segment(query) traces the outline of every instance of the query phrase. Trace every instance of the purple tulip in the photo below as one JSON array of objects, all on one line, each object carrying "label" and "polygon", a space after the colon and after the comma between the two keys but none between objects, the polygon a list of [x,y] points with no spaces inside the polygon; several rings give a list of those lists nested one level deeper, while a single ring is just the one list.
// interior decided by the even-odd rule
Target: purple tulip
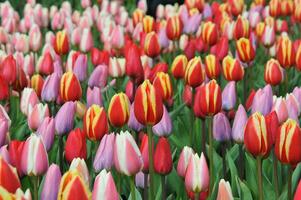
[{"label": "purple tulip", "polygon": [[164,48],[168,48],[169,46],[170,41],[169,40],[167,37],[166,32],[166,28],[162,28],[162,30],[161,28],[158,34],[159,42],[161,47]]},{"label": "purple tulip", "polygon": [[59,60],[56,60],[53,65],[54,67],[54,73],[58,73],[57,74],[60,78],[63,74],[63,70],[61,64]]},{"label": "purple tulip", "polygon": [[108,67],[105,65],[98,65],[94,70],[90,76],[88,83],[89,86],[93,88],[95,86],[101,88],[105,87],[105,86],[107,82],[108,71]]},{"label": "purple tulip", "polygon": [[55,126],[54,119],[50,117],[46,117],[43,121],[41,125],[39,127],[36,133],[36,134],[41,136],[42,140],[44,143],[46,149],[48,152],[51,148],[54,140],[55,130]]},{"label": "purple tulip", "polygon": [[223,90],[222,95],[222,108],[225,110],[230,110],[234,108],[236,104],[236,88],[235,81],[231,81],[227,83],[227,84]]},{"label": "purple tulip", "polygon": [[234,118],[232,129],[232,139],[237,142],[239,143],[243,143],[244,139],[244,131],[246,123],[248,119],[247,114],[244,107],[240,104]]},{"label": "purple tulip", "polygon": [[58,96],[60,83],[60,79],[57,73],[52,73],[54,74],[49,75],[46,79],[43,85],[41,95],[42,100],[48,102],[52,102],[56,100]]},{"label": "purple tulip", "polygon": [[8,147],[7,149],[8,145],[3,145],[0,149],[0,156],[9,164],[11,164],[10,159],[9,152],[8,151]]},{"label": "purple tulip", "polygon": [[87,107],[88,109],[91,105],[95,104],[101,106],[102,106],[102,95],[100,89],[97,87],[93,87],[93,89],[92,89],[89,87],[88,86],[87,93]]},{"label": "purple tulip", "polygon": [[[144,188],[144,181],[145,175],[141,170],[140,172],[136,174],[135,178],[135,182],[136,186],[140,188]],[[149,185],[149,181],[148,174],[146,174],[147,176],[147,181],[148,179],[147,184],[148,185]]]},{"label": "purple tulip", "polygon": [[95,171],[100,171],[104,169],[110,170],[114,163],[113,155],[114,157],[114,152],[115,134],[113,133],[110,134],[105,134],[101,141],[99,146],[94,160],[93,165]]},{"label": "purple tulip", "polygon": [[300,113],[300,107],[298,102],[296,98],[293,94],[287,94],[286,97],[285,101],[288,113],[288,117],[297,121],[298,121],[298,117]]},{"label": "purple tulip", "polygon": [[172,122],[168,112],[165,106],[163,106],[163,115],[159,123],[158,123],[152,127],[152,129],[155,135],[157,135],[159,137],[166,136],[170,135],[170,134],[172,130]]},{"label": "purple tulip", "polygon": [[74,118],[76,109],[76,103],[69,101],[70,102],[66,102],[60,109],[56,115],[55,120],[55,128],[56,132],[58,135],[62,135],[72,130],[74,122]]},{"label": "purple tulip", "polygon": [[80,54],[77,58],[74,64],[73,71],[74,73],[77,77],[79,81],[84,81],[86,79],[87,75],[87,66],[88,68],[87,60],[87,56],[84,54]]},{"label": "purple tulip", "polygon": [[201,14],[195,14],[188,18],[188,19],[186,23],[184,23],[184,27],[183,29],[184,33],[188,34],[192,34],[196,32],[197,31],[199,27],[201,22],[202,16]]},{"label": "purple tulip", "polygon": [[55,164],[51,164],[47,171],[44,182],[43,187],[41,193],[41,200],[56,200],[58,195],[58,193],[61,177],[61,173],[59,167]]},{"label": "purple tulip", "polygon": [[295,87],[292,93],[295,97],[296,98],[298,103],[299,103],[299,109],[301,109],[301,87]]},{"label": "purple tulip", "polygon": [[4,145],[6,141],[7,134],[9,129],[9,125],[7,120],[5,119],[1,119],[0,117],[0,147]]},{"label": "purple tulip", "polygon": [[255,95],[254,96],[252,104],[252,109],[251,111],[252,113],[259,112],[264,115],[267,115],[271,111],[273,104],[273,95],[271,86],[268,84],[262,89],[257,90]]},{"label": "purple tulip", "polygon": [[230,140],[231,136],[231,130],[230,123],[228,119],[224,113],[221,112],[217,114],[213,117],[213,135],[215,139],[216,140],[221,142],[225,141]]},{"label": "purple tulip", "polygon": [[204,19],[206,19],[212,17],[212,11],[211,7],[207,2],[204,7],[203,13]]},{"label": "purple tulip", "polygon": [[144,126],[138,122],[135,116],[134,111],[134,102],[133,102],[130,108],[130,114],[128,123],[128,127],[138,132],[143,129]]}]

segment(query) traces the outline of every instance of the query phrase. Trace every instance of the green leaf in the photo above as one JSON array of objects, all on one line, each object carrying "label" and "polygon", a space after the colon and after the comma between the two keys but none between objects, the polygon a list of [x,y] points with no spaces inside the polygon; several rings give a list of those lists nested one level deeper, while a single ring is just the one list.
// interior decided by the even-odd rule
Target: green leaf
[{"label": "green leaf", "polygon": [[252,200],[253,198],[250,190],[245,183],[241,181],[237,176],[236,179],[237,187],[240,188],[238,191],[239,196],[241,200]]},{"label": "green leaf", "polygon": [[251,157],[248,153],[245,153],[246,163],[245,168],[246,166],[246,184],[251,191],[253,195],[258,196],[257,178],[256,161],[255,159]]},{"label": "green leaf", "polygon": [[230,170],[231,177],[231,181],[232,191],[233,196],[236,196],[237,194],[237,189],[235,182],[236,184],[236,179],[238,172],[238,171],[232,158],[230,152],[227,152],[226,157],[227,163]]},{"label": "green leaf", "polygon": [[[135,192],[136,200],[142,200],[141,194],[139,192],[135,186]],[[131,200],[132,198],[132,194],[131,192],[128,198],[128,200]]]}]

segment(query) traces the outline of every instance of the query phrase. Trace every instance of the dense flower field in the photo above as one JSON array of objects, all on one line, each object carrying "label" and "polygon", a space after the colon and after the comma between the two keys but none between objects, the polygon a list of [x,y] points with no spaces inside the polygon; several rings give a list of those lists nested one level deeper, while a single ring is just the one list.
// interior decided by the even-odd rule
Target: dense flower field
[{"label": "dense flower field", "polygon": [[301,112],[301,0],[256,0],[252,1],[236,0],[213,1],[197,0],[185,0],[183,5],[157,5],[155,16],[150,16],[146,0],[132,1],[87,0],[75,1],[44,1],[40,4],[34,0],[20,1],[0,2],[0,199],[35,200],[83,200],[150,199],[176,200],[195,199],[226,200],[241,199],[245,200],[258,199],[301,200],[301,130],[299,124]]}]

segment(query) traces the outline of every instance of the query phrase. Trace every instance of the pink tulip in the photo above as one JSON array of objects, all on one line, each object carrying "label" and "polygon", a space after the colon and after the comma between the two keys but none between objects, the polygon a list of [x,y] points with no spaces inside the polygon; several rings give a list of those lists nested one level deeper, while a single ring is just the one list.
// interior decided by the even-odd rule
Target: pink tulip
[{"label": "pink tulip", "polygon": [[61,172],[59,166],[55,164],[51,164],[49,167],[45,176],[43,187],[41,193],[41,200],[57,200],[59,187],[60,182],[61,178]]},{"label": "pink tulip", "polygon": [[9,123],[8,121],[4,119],[0,119],[0,147],[2,147],[5,143],[7,138],[7,134],[9,130]]},{"label": "pink tulip", "polygon": [[252,10],[249,12],[249,18],[250,26],[253,28],[255,28],[257,24],[261,21],[260,13],[256,11]]},{"label": "pink tulip", "polygon": [[265,25],[261,38],[261,43],[262,41],[263,45],[267,47],[271,47],[275,42],[275,37],[276,39],[275,34],[276,36],[274,26]]},{"label": "pink tulip", "polygon": [[47,151],[49,151],[51,148],[54,141],[55,130],[55,126],[54,119],[50,117],[46,117],[43,121],[41,125],[39,127],[36,133],[37,135],[41,136],[43,142]]},{"label": "pink tulip", "polygon": [[41,48],[42,44],[42,35],[40,30],[38,26],[37,25],[33,25],[30,30],[29,33],[29,43],[30,49],[34,51],[35,52],[39,50]]},{"label": "pink tulip", "polygon": [[183,178],[185,177],[187,168],[191,157],[193,156],[194,152],[192,148],[187,146],[184,146],[184,148],[182,150],[178,161],[177,170],[178,175]]},{"label": "pink tulip", "polygon": [[295,97],[293,93],[285,95],[287,96],[285,100],[288,112],[289,118],[296,119],[300,115],[301,109],[300,105],[296,97]]},{"label": "pink tulip", "polygon": [[106,169],[104,169],[97,175],[95,179],[94,186],[92,194],[92,200],[96,200],[100,199],[105,200],[115,200],[119,199],[119,196],[117,191],[116,188],[113,177],[112,178],[111,172],[107,172]]},{"label": "pink tulip", "polygon": [[48,156],[44,145],[42,139],[38,136],[34,134],[32,134],[26,141],[23,148],[21,159],[21,169],[24,174],[31,176],[38,176],[42,175],[47,171],[48,167]]},{"label": "pink tulip", "polygon": [[4,160],[6,162],[9,164],[11,164],[9,153],[8,149],[8,145],[2,145],[4,146],[0,147],[0,155]]},{"label": "pink tulip", "polygon": [[0,107],[0,119],[5,120],[7,121],[9,126],[11,125],[11,121],[5,109],[1,104]]},{"label": "pink tulip", "polygon": [[9,37],[6,31],[3,27],[0,27],[0,43],[2,44],[6,44],[8,42],[9,38]]},{"label": "pink tulip", "polygon": [[32,110],[30,108],[28,111],[28,125],[31,130],[37,130],[37,129],[42,123],[45,118],[49,116],[49,111],[48,106],[47,104],[43,105],[42,103],[39,103],[35,105]]},{"label": "pink tulip", "polygon": [[14,48],[16,49],[16,51],[24,52],[22,53],[27,53],[29,50],[29,39],[27,35],[18,33],[14,36],[13,41]]},{"label": "pink tulip", "polygon": [[221,179],[219,183],[217,198],[216,200],[232,200],[234,199],[232,193],[231,187],[229,182],[224,180],[225,179]]},{"label": "pink tulip", "polygon": [[285,99],[281,97],[278,97],[274,96],[273,105],[271,112],[272,111],[276,111],[278,118],[280,124],[286,121],[288,117],[288,111],[286,106]]},{"label": "pink tulip", "polygon": [[115,78],[124,76],[125,72],[125,58],[121,58],[111,57],[110,59],[108,72],[111,77]]},{"label": "pink tulip", "polygon": [[114,27],[110,36],[110,44],[111,44],[113,48],[120,49],[124,46],[124,35],[123,30],[121,26],[117,26],[115,27]]},{"label": "pink tulip", "polygon": [[48,8],[42,8],[42,13],[41,17],[42,27],[47,27],[49,23],[49,15]]},{"label": "pink tulip", "polygon": [[142,169],[143,165],[143,161],[141,153],[134,139],[131,134],[127,131],[123,132],[122,130],[119,135],[118,133],[116,136],[114,148],[114,161],[115,167],[117,171],[128,176],[131,176],[136,174]]},{"label": "pink tulip", "polygon": [[22,67],[26,75],[30,77],[32,76],[35,70],[34,67],[34,56],[31,52],[30,54],[25,55]]},{"label": "pink tulip", "polygon": [[85,182],[86,183],[89,185],[89,178],[90,180],[88,168],[86,164],[84,159],[80,158],[74,158],[71,163],[69,168],[70,172],[71,170],[75,170],[79,173],[81,177]]},{"label": "pink tulip", "polygon": [[239,143],[243,143],[244,139],[244,130],[246,123],[248,119],[247,114],[243,106],[240,104],[238,107],[237,111],[235,115],[232,127],[232,130],[231,135],[233,140]]},{"label": "pink tulip", "polygon": [[82,31],[81,27],[77,27],[72,31],[71,38],[71,43],[76,46],[79,45],[80,45],[81,41]]},{"label": "pink tulip", "polygon": [[84,9],[90,6],[91,6],[91,1],[89,0],[81,0],[81,5]]},{"label": "pink tulip", "polygon": [[33,110],[34,106],[39,103],[39,99],[35,91],[31,88],[24,88],[24,89],[21,95],[20,106],[21,112],[25,115],[27,116],[29,114],[29,110]]},{"label": "pink tulip", "polygon": [[89,86],[92,87],[96,86],[97,87],[102,88],[106,86],[108,74],[108,67],[105,65],[98,65],[94,70],[90,76],[88,83]]},{"label": "pink tulip", "polygon": [[80,49],[82,52],[86,52],[90,51],[94,44],[93,43],[93,37],[90,29],[86,28],[84,29],[83,30],[81,35],[80,46],[79,44],[80,48]]}]

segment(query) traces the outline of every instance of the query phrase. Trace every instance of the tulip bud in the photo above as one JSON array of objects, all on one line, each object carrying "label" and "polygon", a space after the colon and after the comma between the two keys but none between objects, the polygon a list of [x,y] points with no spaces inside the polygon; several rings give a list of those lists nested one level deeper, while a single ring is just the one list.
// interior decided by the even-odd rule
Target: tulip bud
[{"label": "tulip bud", "polygon": [[81,129],[77,128],[70,132],[67,138],[65,146],[65,151],[66,161],[67,159],[68,163],[71,163],[73,159],[77,158],[81,158],[86,159],[87,157],[87,153],[86,140],[84,132]]},{"label": "tulip bud", "polygon": [[47,171],[48,167],[48,156],[43,142],[42,139],[34,134],[32,134],[26,141],[23,148],[21,162],[21,168],[23,173],[29,176],[38,176],[42,175]]},{"label": "tulip bud", "polygon": [[249,36],[250,31],[249,28],[249,22],[248,20],[244,18],[239,15],[235,23],[234,28],[234,38],[237,40],[243,37],[248,38]]},{"label": "tulip bud", "polygon": [[159,123],[158,123],[152,127],[153,133],[158,136],[161,137],[170,135],[172,130],[172,122],[169,114],[165,106],[163,106],[163,114],[162,118]]},{"label": "tulip bud", "polygon": [[178,40],[180,38],[183,28],[183,23],[180,17],[176,15],[177,16],[173,16],[167,19],[166,30],[166,34],[168,38],[168,39],[173,40]]},{"label": "tulip bud", "polygon": [[273,59],[270,59],[265,66],[264,75],[265,82],[274,86],[280,84],[284,79],[284,73],[285,73],[280,64],[277,60]]},{"label": "tulip bud", "polygon": [[228,3],[229,9],[230,7],[231,13],[235,16],[237,16],[241,14],[243,10],[245,3],[244,5],[244,0],[231,0],[227,1]]},{"label": "tulip bud", "polygon": [[286,105],[288,112],[288,114],[289,118],[294,119],[297,121],[298,121],[298,116],[300,115],[301,109],[300,104],[295,96],[291,93],[292,94],[287,94],[285,100]]},{"label": "tulip bud", "polygon": [[219,77],[221,69],[220,69],[221,67],[219,61],[215,55],[214,54],[210,54],[205,57],[205,66],[206,76],[207,74],[208,78],[213,79],[217,79]]},{"label": "tulip bud", "polygon": [[163,105],[162,98],[158,90],[151,84],[149,80],[145,80],[138,88],[136,92],[134,103],[134,110],[135,116],[140,123],[144,125],[154,125],[158,123],[161,119],[163,114]]},{"label": "tulip bud", "polygon": [[229,81],[231,82],[228,82],[224,89],[222,93],[222,108],[225,110],[230,110],[234,108],[236,104],[236,85],[234,81]]},{"label": "tulip bud", "polygon": [[151,57],[155,57],[159,55],[160,53],[161,47],[160,47],[158,35],[154,32],[150,32],[146,34],[144,42],[144,51],[147,56]]},{"label": "tulip bud", "polygon": [[37,25],[33,25],[30,29],[29,34],[29,43],[30,49],[34,51],[35,52],[36,52],[41,48],[42,44],[42,34],[39,27]]},{"label": "tulip bud", "polygon": [[279,122],[277,114],[275,111],[270,112],[268,115],[265,116],[267,130],[272,136],[272,142],[274,145],[275,141],[275,140],[277,133],[279,125]]},{"label": "tulip bud", "polygon": [[113,57],[113,58],[111,57],[110,59],[108,72],[110,76],[115,78],[124,76],[125,72],[125,58],[119,58]]},{"label": "tulip bud", "polygon": [[[16,169],[10,165],[0,156],[0,170],[1,174],[3,174],[0,179],[0,188],[4,188],[6,190],[11,193],[14,193],[17,189],[21,187],[21,185]],[[0,193],[1,195],[2,193],[0,190]],[[0,195],[0,197],[2,196]]]},{"label": "tulip bud", "polygon": [[126,62],[126,74],[132,78],[135,79],[143,79],[143,68],[141,63],[140,54],[138,47],[134,44],[133,44],[129,47],[128,51],[125,56]]},{"label": "tulip bud", "polygon": [[20,177],[24,175],[23,174],[21,167],[21,163],[22,153],[25,142],[25,141],[12,140],[9,144],[9,150],[8,148],[9,154],[10,162],[17,170]]},{"label": "tulip bud", "polygon": [[82,95],[82,91],[81,86],[77,78],[74,73],[70,72],[65,72],[67,73],[64,73],[60,81],[60,97],[61,97],[63,101],[73,101],[80,100],[80,99]]},{"label": "tulip bud", "polygon": [[171,151],[169,143],[167,138],[163,137],[160,137],[157,144],[154,155],[154,169],[156,173],[163,175],[169,174],[171,172],[173,164],[172,159]]},{"label": "tulip bud", "polygon": [[40,198],[42,199],[40,200],[57,200],[58,196],[59,184],[61,180],[61,174],[59,166],[58,166],[55,164],[51,164],[49,167],[45,176],[44,184],[43,184]]},{"label": "tulip bud", "polygon": [[108,70],[106,65],[98,65],[93,71],[89,78],[88,85],[93,88],[94,87],[104,88],[106,86],[107,82]]},{"label": "tulip bud", "polygon": [[104,108],[97,105],[92,105],[86,112],[84,118],[83,125],[83,129],[88,139],[95,141],[97,140],[100,141],[104,135],[108,133],[108,123],[106,114]]},{"label": "tulip bud", "polygon": [[57,54],[62,55],[67,54],[69,51],[69,39],[67,34],[65,30],[63,31],[58,31],[56,34],[54,44],[54,49]]},{"label": "tulip bud", "polygon": [[252,105],[252,113],[259,112],[263,114],[264,115],[268,114],[271,111],[273,103],[273,96],[272,89],[270,85],[266,85],[265,88],[257,90],[253,98]]},{"label": "tulip bud", "polygon": [[247,150],[254,156],[262,156],[264,157],[268,155],[270,150],[271,150],[272,144],[272,136],[267,130],[266,121],[263,115],[257,112],[250,116],[246,124],[246,126],[244,132],[244,143]]},{"label": "tulip bud", "polygon": [[201,58],[199,57],[195,57],[189,61],[186,68],[185,73],[185,80],[186,84],[187,84],[192,87],[197,87],[202,84],[205,79],[205,73],[202,65]]},{"label": "tulip bud", "polygon": [[47,104],[43,105],[42,103],[39,103],[35,105],[32,110],[30,109],[29,108],[28,115],[28,127],[32,130],[37,130],[42,123],[45,118],[49,116],[49,111],[48,106]]},{"label": "tulip bud", "polygon": [[8,149],[8,145],[2,145],[4,146],[0,147],[0,155],[4,160],[5,161],[9,164],[11,164],[9,153]]},{"label": "tulip bud", "polygon": [[49,75],[53,73],[54,69],[54,63],[53,58],[50,52],[45,52],[47,53],[43,53],[45,54],[41,56],[37,64],[38,70],[38,72],[42,74],[43,75]]},{"label": "tulip bud", "polygon": [[245,63],[249,63],[254,60],[255,56],[255,51],[250,39],[245,38],[241,38],[236,41],[236,48],[238,55],[239,59],[243,62]]},{"label": "tulip bud", "polygon": [[279,0],[271,0],[269,3],[269,14],[274,17],[276,17],[280,15],[281,11],[281,1]]},{"label": "tulip bud", "polygon": [[301,68],[301,56],[300,58],[301,54],[301,46],[300,43],[296,49],[296,57],[295,64],[296,62],[296,67],[300,72]]},{"label": "tulip bud", "polygon": [[244,68],[243,68],[238,60],[233,58],[230,56],[226,56],[223,60],[222,64],[223,74],[226,80],[231,81],[239,81],[243,79],[244,75]]},{"label": "tulip bud", "polygon": [[40,136],[41,136],[43,142],[47,151],[49,151],[51,149],[54,139],[55,130],[55,126],[54,119],[49,117],[46,117],[43,121],[42,123],[37,130],[36,134]]},{"label": "tulip bud", "polygon": [[55,102],[58,96],[59,92],[60,82],[60,78],[58,74],[56,73],[52,73],[54,74],[49,75],[46,79],[43,85],[41,95],[42,100],[48,102]]},{"label": "tulip bud", "polygon": [[96,66],[103,64],[108,65],[109,63],[109,54],[108,52],[104,50],[105,51],[101,51],[96,48],[92,48],[90,52],[91,54],[91,60],[93,65]]},{"label": "tulip bud", "polygon": [[73,102],[66,102],[60,109],[57,113],[55,117],[55,126],[56,134],[61,135],[63,135],[69,132],[73,127],[74,119],[76,108],[76,104]]},{"label": "tulip bud", "polygon": [[86,79],[87,75],[87,70],[88,66],[87,55],[83,54],[79,54],[74,62],[74,63],[72,70],[74,74],[75,74],[79,81],[84,81]]},{"label": "tulip bud", "polygon": [[32,111],[35,105],[39,103],[39,100],[36,93],[35,92],[32,88],[25,88],[22,93],[20,103],[20,108],[23,114],[27,115],[29,114],[29,110]]},{"label": "tulip bud", "polygon": [[218,60],[222,60],[228,53],[229,47],[229,42],[227,38],[228,37],[222,36],[218,42],[217,43],[217,44],[211,47],[210,52],[211,53],[217,56]]},{"label": "tulip bud", "polygon": [[289,36],[281,36],[277,43],[276,50],[276,55],[277,59],[283,68],[290,68],[291,66],[295,64],[295,50],[294,50],[292,41],[287,37]]},{"label": "tulip bud", "polygon": [[231,187],[229,182],[224,180],[225,179],[221,179],[219,183],[217,198],[217,200],[232,200],[234,199],[232,193]]},{"label": "tulip bud", "polygon": [[157,64],[156,64],[151,70],[148,76],[146,74],[145,77],[149,77],[148,78],[153,84],[155,77],[156,79],[157,74],[161,72],[167,73],[168,71],[168,64],[165,63],[165,62],[161,62]]},{"label": "tulip bud", "polygon": [[40,74],[36,74],[32,76],[31,79],[30,86],[31,84],[31,86],[35,91],[38,97],[41,97],[42,89],[44,84],[44,80],[43,78]]},{"label": "tulip bud", "polygon": [[231,128],[230,123],[228,119],[224,113],[221,112],[217,114],[213,117],[213,135],[214,139],[220,142],[222,142],[227,141],[231,139]]},{"label": "tulip bud", "polygon": [[92,196],[92,200],[103,199],[103,200],[118,199],[119,197],[118,192],[117,192],[113,177],[112,178],[111,172],[108,172],[104,169],[97,175],[95,179],[93,191]]},{"label": "tulip bud", "polygon": [[[149,159],[148,142],[148,138],[147,134],[143,134],[141,141],[140,147],[140,151],[142,155],[143,162],[143,166],[142,171],[146,173],[150,172],[149,171]],[[152,146],[152,150],[153,148],[155,146]]]},{"label": "tulip bud", "polygon": [[127,96],[123,93],[117,93],[119,94],[115,94],[111,99],[108,110],[108,114],[109,120],[112,125],[116,127],[121,127],[127,123],[129,119],[130,111],[130,102]]},{"label": "tulip bud", "polygon": [[181,152],[179,158],[177,166],[177,172],[180,177],[185,178],[186,170],[188,166],[191,156],[195,155],[194,154],[194,152],[192,148],[187,146],[184,146],[184,147]]},{"label": "tulip bud", "polygon": [[203,40],[207,45],[211,46],[215,44],[217,42],[218,38],[218,30],[216,24],[215,24],[210,21],[203,23],[202,31],[202,35],[201,35]]},{"label": "tulip bud", "polygon": [[261,40],[262,44],[266,47],[271,47],[275,42],[275,30],[274,26],[265,25],[262,33],[260,39],[261,37]]},{"label": "tulip bud", "polygon": [[171,67],[171,71],[173,75],[176,79],[179,79],[184,78],[185,74],[185,72],[188,61],[186,56],[181,54],[182,55],[178,55],[173,61]]},{"label": "tulip bud", "polygon": [[117,171],[128,176],[131,176],[136,174],[142,169],[143,165],[143,161],[141,153],[135,141],[128,131],[123,132],[122,130],[119,135],[117,133],[114,148],[114,161],[115,167]]},{"label": "tulip bud", "polygon": [[277,133],[275,143],[275,154],[276,156],[280,161],[281,162],[285,164],[289,164],[293,166],[297,165],[301,160],[301,147],[300,149],[301,141],[301,132],[298,124],[295,120],[289,119],[279,127]]},{"label": "tulip bud", "polygon": [[13,56],[14,55],[9,55],[3,60],[0,66],[0,74],[9,85],[10,83],[10,85],[15,82],[16,78],[16,61]]}]

